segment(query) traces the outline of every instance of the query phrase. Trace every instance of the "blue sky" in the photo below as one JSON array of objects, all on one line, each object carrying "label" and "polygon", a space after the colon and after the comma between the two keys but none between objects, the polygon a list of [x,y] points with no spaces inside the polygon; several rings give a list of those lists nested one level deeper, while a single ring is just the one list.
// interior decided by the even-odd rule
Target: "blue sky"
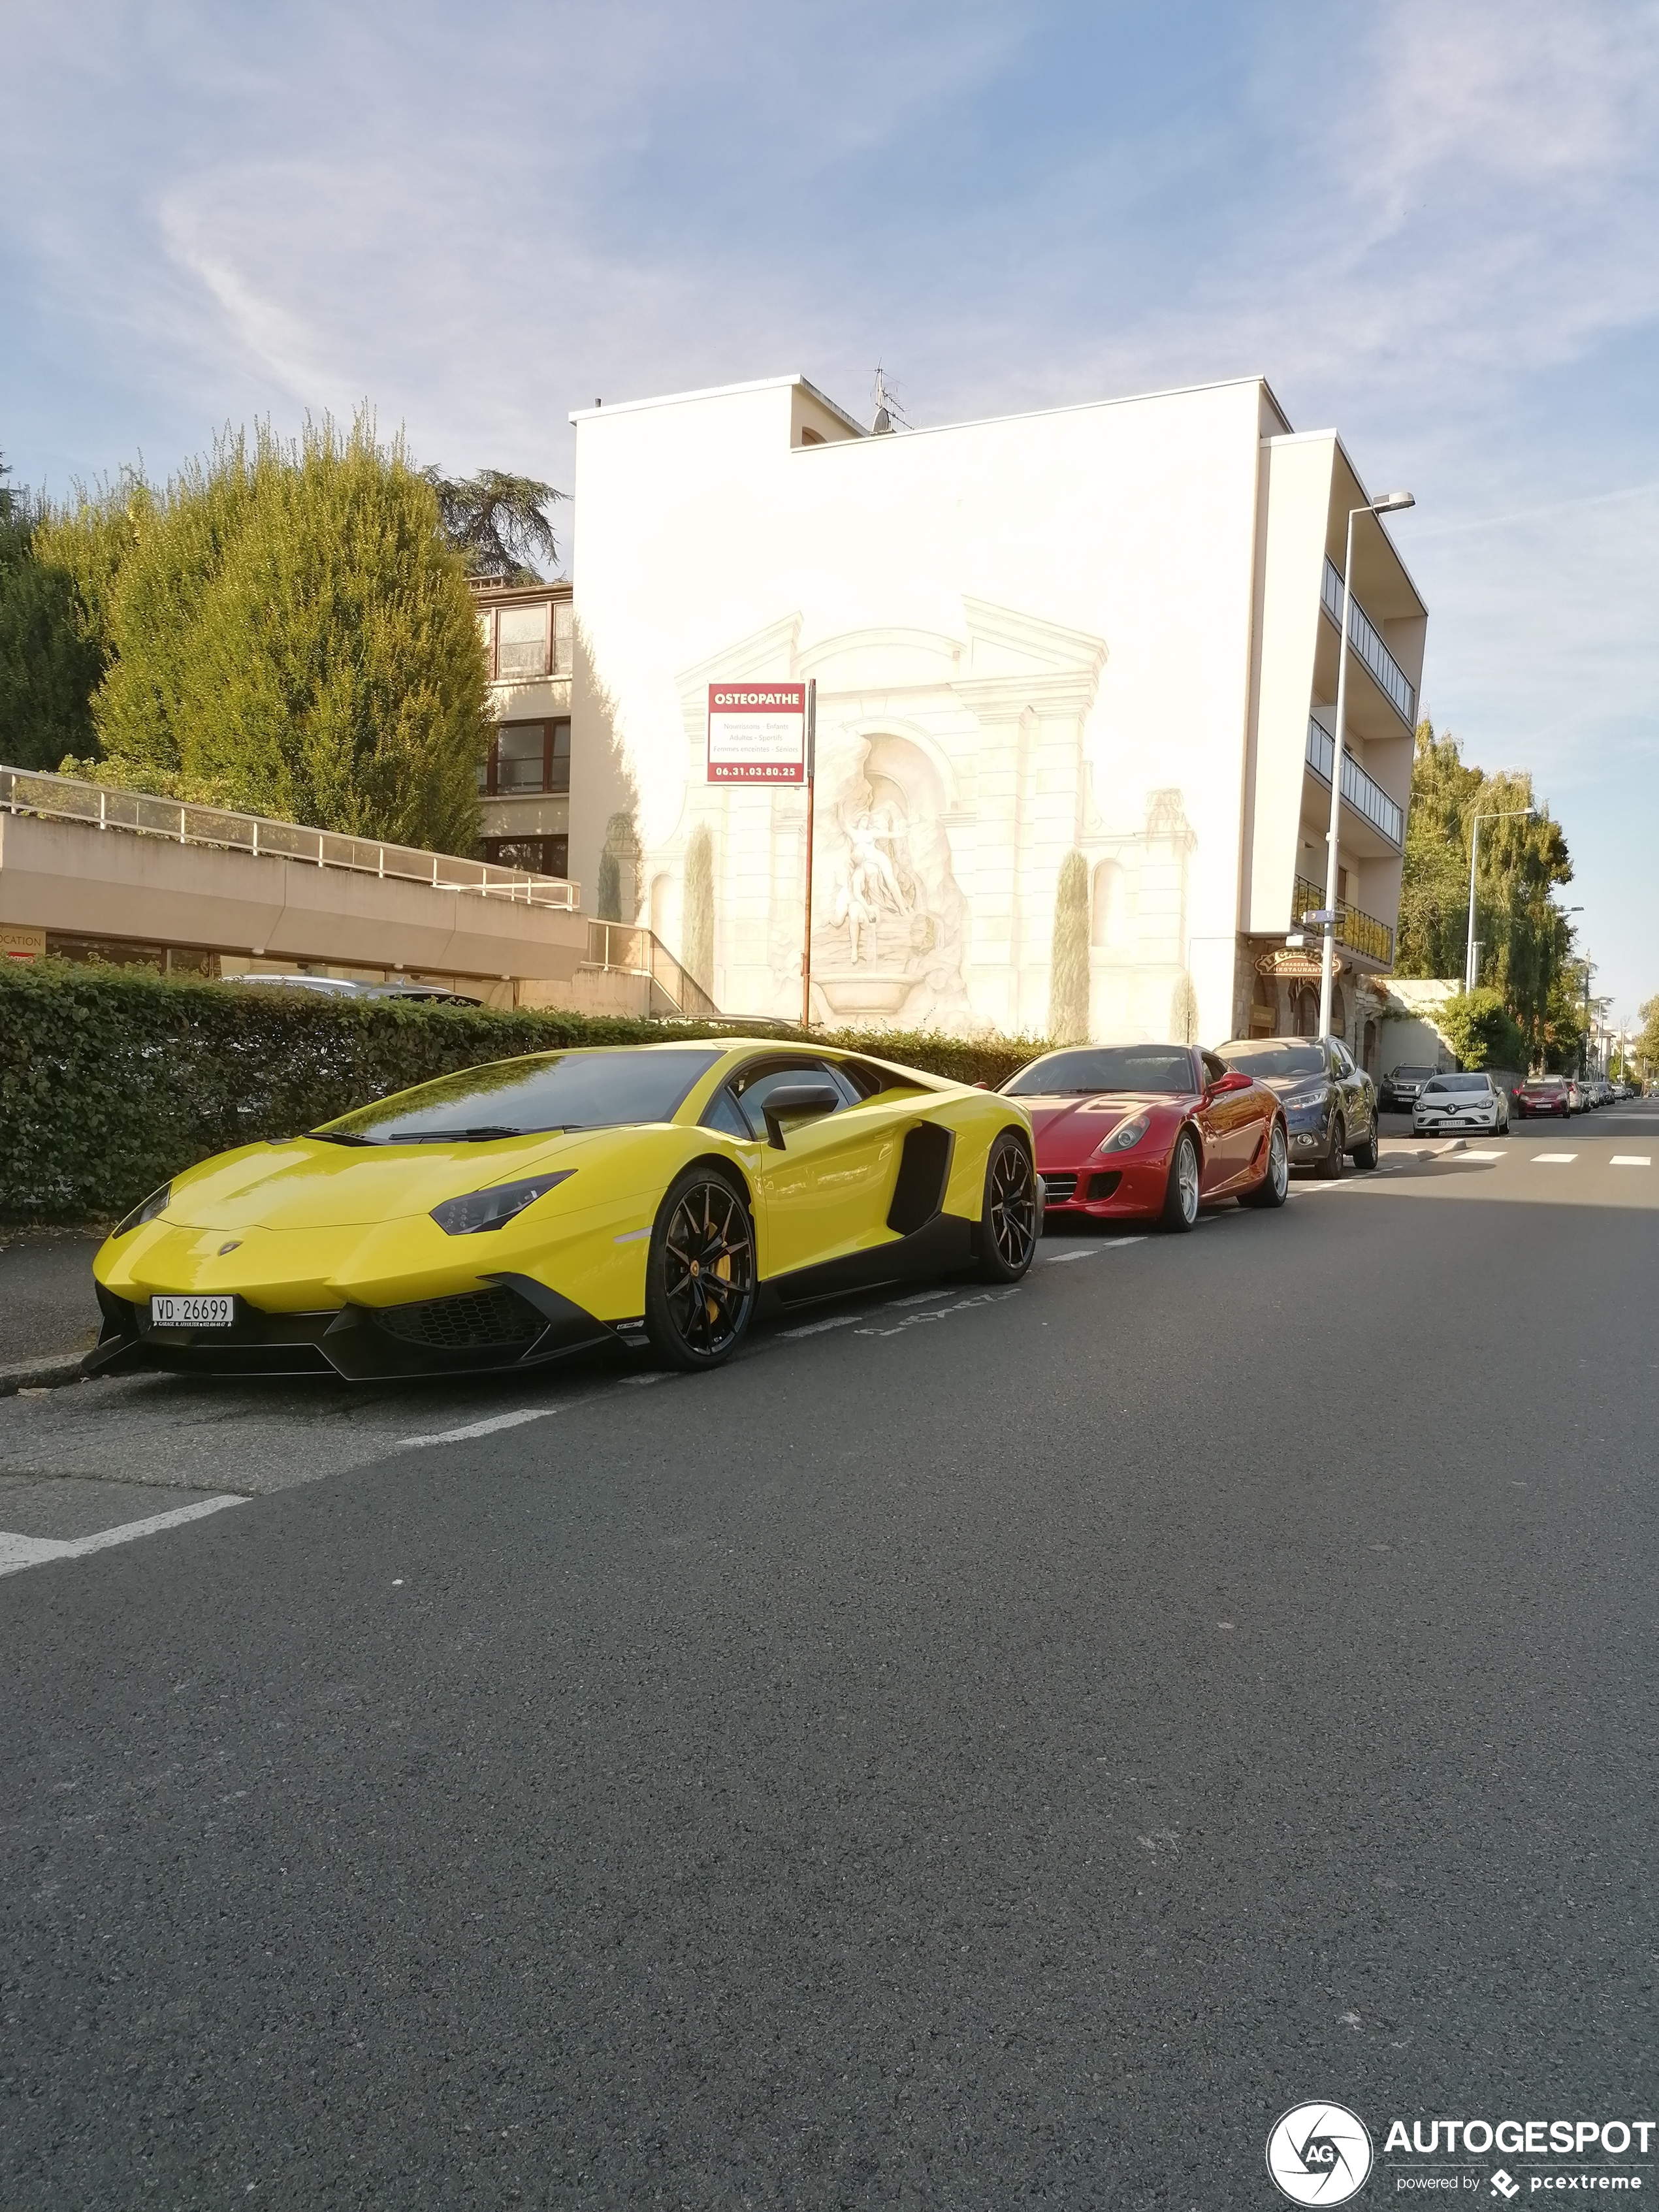
[{"label": "blue sky", "polygon": [[1659,984],[1659,6],[1407,0],[1407,4],[884,5],[606,1],[606,5],[120,4],[8,0],[0,15],[0,447],[22,478],[59,492],[136,456],[161,476],[225,422],[373,404],[425,461],[506,466],[570,482],[570,406],[798,368],[862,414],[878,358],[914,422],[932,422],[1261,371],[1301,429],[1336,424],[1371,485],[1409,484],[1420,503],[1395,536],[1431,607],[1424,703],[1483,766],[1528,768],[1569,834],[1585,946],[1622,1014]]}]

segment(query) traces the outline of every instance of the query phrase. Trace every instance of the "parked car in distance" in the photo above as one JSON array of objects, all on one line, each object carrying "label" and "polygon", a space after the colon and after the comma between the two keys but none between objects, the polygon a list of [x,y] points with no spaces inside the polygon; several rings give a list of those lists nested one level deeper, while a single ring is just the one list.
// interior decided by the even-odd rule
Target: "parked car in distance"
[{"label": "parked car in distance", "polygon": [[1571,1096],[1567,1079],[1559,1075],[1528,1076],[1516,1094],[1516,1109],[1522,1118],[1553,1117],[1569,1119],[1572,1109]]},{"label": "parked car in distance", "polygon": [[1508,1092],[1499,1088],[1487,1073],[1467,1072],[1436,1076],[1425,1084],[1413,1109],[1413,1135],[1449,1133],[1465,1131],[1508,1134],[1510,1127],[1510,1101]]},{"label": "parked car in distance", "polygon": [[477,1006],[481,1000],[435,986],[409,981],[377,983],[303,973],[248,973],[227,975],[221,980],[239,986],[298,989],[338,998],[421,1000],[455,1005]]},{"label": "parked car in distance", "polygon": [[1427,1066],[1401,1065],[1388,1072],[1382,1079],[1379,1089],[1378,1102],[1381,1110],[1410,1112],[1424,1085],[1433,1079],[1437,1071]]},{"label": "parked car in distance", "polygon": [[1285,1118],[1273,1091],[1213,1055],[1185,1045],[1149,1044],[1066,1048],[1038,1057],[1001,1086],[1030,1113],[1047,1212],[1057,1218],[1154,1219],[1176,1232],[1192,1228],[1201,1206],[1235,1196],[1247,1205],[1276,1208],[1287,1194],[1289,1159]]},{"label": "parked car in distance", "polygon": [[1234,1040],[1216,1048],[1217,1056],[1229,1067],[1249,1074],[1274,1092],[1285,1109],[1291,1166],[1313,1165],[1325,1179],[1340,1177],[1348,1155],[1364,1170],[1375,1168],[1377,1159],[1376,1091],[1370,1077],[1358,1067],[1340,1039],[1255,1038]]},{"label": "parked car in distance", "polygon": [[1586,1114],[1590,1109],[1587,1085],[1577,1076],[1569,1075],[1564,1078],[1567,1096],[1570,1113]]}]

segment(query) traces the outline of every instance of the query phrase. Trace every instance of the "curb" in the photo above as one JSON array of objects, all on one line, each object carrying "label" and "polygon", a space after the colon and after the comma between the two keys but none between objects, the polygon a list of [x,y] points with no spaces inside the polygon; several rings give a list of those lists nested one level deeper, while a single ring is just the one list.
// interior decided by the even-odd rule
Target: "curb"
[{"label": "curb", "polygon": [[83,1354],[70,1353],[53,1355],[42,1355],[30,1360],[0,1365],[0,1397],[32,1389],[52,1389],[78,1382],[83,1379]]}]

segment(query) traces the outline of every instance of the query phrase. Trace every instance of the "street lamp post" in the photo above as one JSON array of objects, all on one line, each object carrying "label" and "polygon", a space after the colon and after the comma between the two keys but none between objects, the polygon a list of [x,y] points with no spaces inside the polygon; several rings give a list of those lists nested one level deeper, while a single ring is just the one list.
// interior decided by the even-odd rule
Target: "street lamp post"
[{"label": "street lamp post", "polygon": [[1471,847],[1470,881],[1465,982],[1465,994],[1472,992],[1475,987],[1476,941],[1474,933],[1476,916],[1475,896],[1476,867],[1480,826],[1482,821],[1536,816],[1536,806],[1528,805],[1523,808],[1477,813],[1474,818]]},{"label": "street lamp post", "polygon": [[1354,526],[1357,516],[1402,511],[1415,506],[1414,495],[1408,492],[1395,492],[1349,511],[1346,528],[1332,778],[1332,792],[1328,842],[1328,869],[1322,936],[1320,1017],[1320,1034],[1325,1040],[1330,1039],[1339,870],[1338,860],[1342,772],[1346,732],[1346,707],[1352,583]]}]

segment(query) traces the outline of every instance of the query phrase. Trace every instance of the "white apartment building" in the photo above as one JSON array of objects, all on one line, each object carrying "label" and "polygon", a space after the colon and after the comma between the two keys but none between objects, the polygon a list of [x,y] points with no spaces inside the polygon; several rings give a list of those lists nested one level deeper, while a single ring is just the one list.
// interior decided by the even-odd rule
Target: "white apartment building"
[{"label": "white apartment building", "polygon": [[[578,412],[568,873],[590,885],[623,856],[624,916],[648,925],[674,952],[708,944],[706,982],[727,1012],[799,1016],[805,896],[805,793],[707,781],[704,713],[710,683],[816,680],[817,726],[811,963],[815,1019],[1042,1033],[1049,1030],[1056,902],[1066,856],[1080,854],[1088,886],[1087,1030],[1099,1040],[1310,1031],[1316,1014],[1316,962],[1284,945],[1294,915],[1322,903],[1346,514],[1369,495],[1334,430],[1297,434],[1261,378],[928,430],[872,434],[799,375]],[[1375,1059],[1379,978],[1391,967],[1426,611],[1382,524],[1357,526],[1346,763],[1338,857],[1343,913],[1336,1024],[1362,1060]]]}]

